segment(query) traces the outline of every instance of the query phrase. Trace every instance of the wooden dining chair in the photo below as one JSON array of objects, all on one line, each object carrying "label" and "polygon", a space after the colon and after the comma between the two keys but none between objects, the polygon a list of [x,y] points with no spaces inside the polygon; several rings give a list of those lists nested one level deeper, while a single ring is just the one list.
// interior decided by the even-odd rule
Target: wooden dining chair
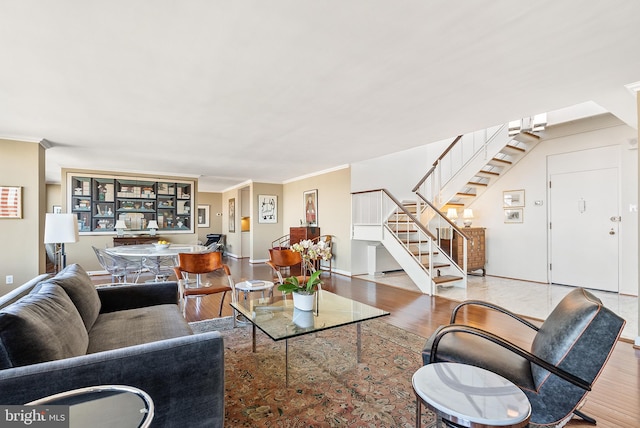
[{"label": "wooden dining chair", "polygon": [[274,281],[278,284],[284,283],[284,278],[283,274],[286,276],[298,276],[299,281],[304,281],[304,275],[296,275],[301,272],[302,257],[300,253],[287,249],[273,249],[269,249],[270,260],[265,263],[272,268],[274,275]]},{"label": "wooden dining chair", "polygon": [[[219,252],[207,252],[203,253],[178,253],[178,266],[174,267],[175,274],[182,285],[181,288],[181,299],[183,312],[183,316],[186,316],[186,311],[187,299],[191,297],[198,298],[208,295],[222,293],[222,297],[220,302],[219,315],[221,317],[224,300],[227,292],[233,292],[234,284],[229,267],[222,263],[222,254]],[[223,273],[230,285],[207,285],[203,286],[201,278],[204,274],[214,273],[215,272]],[[189,274],[195,274],[195,280],[189,280]]]}]

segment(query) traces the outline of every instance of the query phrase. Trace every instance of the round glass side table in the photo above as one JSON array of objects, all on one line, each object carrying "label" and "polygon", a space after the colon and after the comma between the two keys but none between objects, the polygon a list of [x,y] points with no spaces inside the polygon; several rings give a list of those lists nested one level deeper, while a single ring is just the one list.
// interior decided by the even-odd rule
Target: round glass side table
[{"label": "round glass side table", "polygon": [[415,372],[412,379],[413,388],[417,398],[416,427],[421,426],[421,408],[422,402],[429,408],[449,427],[468,427],[472,428],[501,427],[509,427],[518,428],[527,426],[531,415],[531,406],[525,394],[516,386],[504,377],[484,369],[470,365],[454,363],[433,363],[422,367]]},{"label": "round glass side table", "polygon": [[94,428],[109,427],[132,428],[144,428],[149,427],[154,415],[154,405],[150,396],[145,392],[137,388],[121,385],[101,385],[72,390],[45,397],[28,403],[25,405],[40,406],[58,405],[69,406],[69,428],[81,428],[90,427]]}]

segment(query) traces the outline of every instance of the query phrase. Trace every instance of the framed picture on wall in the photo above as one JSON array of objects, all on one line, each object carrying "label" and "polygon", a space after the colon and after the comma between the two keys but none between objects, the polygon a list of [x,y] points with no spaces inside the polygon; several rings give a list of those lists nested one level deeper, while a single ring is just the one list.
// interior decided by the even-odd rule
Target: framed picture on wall
[{"label": "framed picture on wall", "polygon": [[258,198],[258,223],[277,223],[277,195],[259,195]]},{"label": "framed picture on wall", "polygon": [[235,198],[231,198],[233,199],[229,199],[229,233],[235,233],[236,228],[235,225]]},{"label": "framed picture on wall", "polygon": [[198,205],[197,212],[197,221],[198,227],[201,227],[206,228],[210,227],[210,205]]},{"label": "framed picture on wall", "polygon": [[525,207],[525,190],[511,190],[509,191],[503,191],[503,208],[520,207]]},{"label": "framed picture on wall", "polygon": [[304,215],[305,221],[307,226],[318,227],[318,189],[306,191],[303,193],[304,207]]},{"label": "framed picture on wall", "polygon": [[507,223],[523,223],[523,209],[521,208],[516,208],[512,209],[505,209],[504,212],[504,222]]},{"label": "framed picture on wall", "polygon": [[7,219],[22,219],[22,187],[18,186],[0,186],[0,218]]}]

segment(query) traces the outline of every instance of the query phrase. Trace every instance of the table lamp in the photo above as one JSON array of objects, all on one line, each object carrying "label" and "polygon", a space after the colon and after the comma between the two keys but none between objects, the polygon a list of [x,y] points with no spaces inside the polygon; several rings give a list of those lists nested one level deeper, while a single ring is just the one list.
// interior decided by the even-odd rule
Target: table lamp
[{"label": "table lamp", "polygon": [[447,212],[447,217],[455,224],[457,224],[457,217],[458,219],[457,209],[455,208],[449,208]]},{"label": "table lamp", "polygon": [[465,228],[466,227],[470,227],[472,223],[471,219],[472,220],[474,218],[472,209],[464,209],[463,214],[463,220]]},{"label": "table lamp", "polygon": [[159,227],[156,220],[150,220],[147,227],[149,229],[150,235],[150,236],[154,236],[156,235],[156,231]]},{"label": "table lamp", "polygon": [[78,219],[75,214],[60,213],[56,214],[52,213],[46,213],[45,221],[44,244],[55,244],[55,259],[54,261],[56,274],[66,266],[66,260],[65,243],[70,243],[77,242],[79,238]]},{"label": "table lamp", "polygon": [[124,236],[124,231],[127,227],[125,221],[123,220],[117,220],[115,226],[115,228],[117,232],[117,236],[120,237]]}]

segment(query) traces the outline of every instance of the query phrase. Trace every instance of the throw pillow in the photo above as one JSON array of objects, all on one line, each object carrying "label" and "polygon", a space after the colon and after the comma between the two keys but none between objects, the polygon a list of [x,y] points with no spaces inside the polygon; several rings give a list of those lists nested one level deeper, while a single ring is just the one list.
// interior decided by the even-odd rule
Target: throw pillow
[{"label": "throw pillow", "polygon": [[100,299],[96,289],[86,271],[79,264],[73,264],[66,267],[55,276],[47,281],[61,286],[66,292],[71,300],[75,305],[82,318],[87,331],[89,331],[95,322],[99,314],[101,307]]},{"label": "throw pillow", "polygon": [[78,311],[64,289],[54,284],[46,283],[40,287],[38,292],[28,294],[15,303],[0,310],[0,369],[3,369],[78,356],[86,353],[88,346],[88,334]]}]

